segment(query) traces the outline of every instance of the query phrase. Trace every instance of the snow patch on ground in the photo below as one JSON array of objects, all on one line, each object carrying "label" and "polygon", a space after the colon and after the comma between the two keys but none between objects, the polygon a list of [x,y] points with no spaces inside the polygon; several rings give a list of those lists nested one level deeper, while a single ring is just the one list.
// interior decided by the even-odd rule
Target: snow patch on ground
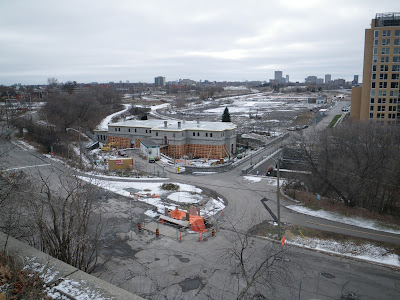
[{"label": "snow patch on ground", "polygon": [[312,249],[323,251],[336,254],[340,254],[346,256],[375,262],[385,264],[396,266],[400,266],[400,260],[399,256],[391,253],[385,248],[369,244],[357,244],[350,242],[345,243],[341,243],[334,241],[309,238],[305,240],[300,237],[296,237],[295,239],[287,239],[286,243],[290,244]]},{"label": "snow patch on ground", "polygon": [[203,197],[201,195],[197,194],[192,194],[188,192],[177,192],[170,194],[167,198],[175,202],[186,203],[199,203],[199,201],[201,201]]},{"label": "snow patch on ground", "polygon": [[400,234],[400,228],[397,230],[385,227],[373,220],[364,219],[359,217],[346,217],[334,212],[330,212],[322,210],[313,210],[303,206],[295,205],[290,205],[285,208],[304,214],[329,220],[350,225],[356,226],[364,228],[382,231],[391,233],[396,234]]},{"label": "snow patch on ground", "polygon": [[[82,176],[79,176],[80,179],[89,183],[126,197],[133,197],[132,193],[139,196],[137,200],[154,206],[159,214],[163,214],[166,208],[171,209],[175,209],[176,205],[172,203],[165,203],[159,196],[171,193],[171,191],[163,190],[160,186],[164,183],[156,182],[135,182],[113,181],[109,181]],[[179,186],[179,192],[175,192],[171,194],[174,202],[189,203],[198,203],[203,196],[201,195],[202,191],[201,189],[191,185],[179,183],[173,183]],[[113,216],[128,218],[129,213],[129,202],[122,203],[110,199],[106,206],[101,207],[104,214],[113,214]],[[202,214],[207,215],[211,215],[217,213],[218,210],[221,210],[225,207],[222,199],[208,199],[205,206],[202,210]]]},{"label": "snow patch on ground", "polygon": [[255,182],[259,182],[263,179],[261,177],[245,176],[244,175],[244,179],[247,181]]},{"label": "snow patch on ground", "polygon": [[99,300],[112,299],[110,298],[105,298],[100,292],[94,291],[86,287],[86,282],[84,281],[77,282],[77,281],[67,279],[63,279],[58,285],[53,287],[47,294],[54,299],[68,299],[85,300],[94,299]]},{"label": "snow patch on ground", "polygon": [[122,110],[108,116],[104,119],[101,122],[98,126],[97,129],[102,130],[107,130],[108,128],[108,124],[111,122],[112,118],[125,112],[132,106],[128,104],[123,104],[124,107],[126,107]]}]

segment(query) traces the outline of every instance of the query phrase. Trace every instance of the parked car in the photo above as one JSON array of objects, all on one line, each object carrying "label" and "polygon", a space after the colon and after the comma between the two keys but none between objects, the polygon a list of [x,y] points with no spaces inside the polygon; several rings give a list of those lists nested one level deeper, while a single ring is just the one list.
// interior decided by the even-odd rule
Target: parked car
[{"label": "parked car", "polygon": [[308,125],[302,125],[301,128],[303,129],[308,128]]},{"label": "parked car", "polygon": [[295,131],[297,129],[294,127],[288,127],[287,130],[291,131]]},{"label": "parked car", "polygon": [[121,150],[119,150],[118,153],[118,155],[123,156],[127,156],[127,153],[125,151]]},{"label": "parked car", "polygon": [[156,161],[154,157],[149,157],[149,163],[155,163]]}]

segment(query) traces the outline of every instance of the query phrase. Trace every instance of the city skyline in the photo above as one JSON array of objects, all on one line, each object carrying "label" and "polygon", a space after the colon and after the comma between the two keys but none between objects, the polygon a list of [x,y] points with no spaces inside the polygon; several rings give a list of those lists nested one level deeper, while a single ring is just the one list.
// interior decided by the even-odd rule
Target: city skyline
[{"label": "city skyline", "polygon": [[376,13],[397,11],[397,1],[354,1],[350,3],[343,1],[330,2],[313,0],[298,2],[294,1],[268,2],[250,1],[245,4],[240,1],[205,1],[194,8],[182,1],[135,3],[131,1],[72,1],[61,3],[45,0],[33,1],[20,1],[2,0],[0,8],[3,13],[0,22],[0,84],[9,85],[16,83],[29,84],[46,84],[48,78],[56,77],[60,82],[72,81],[83,82],[154,82],[154,76],[163,75],[169,81],[187,78],[198,81],[267,81],[274,78],[274,71],[280,70],[289,75],[292,82],[303,82],[306,77],[312,75],[323,78],[326,73],[350,82],[357,73],[361,83],[363,69],[364,29],[370,26],[370,21]]}]

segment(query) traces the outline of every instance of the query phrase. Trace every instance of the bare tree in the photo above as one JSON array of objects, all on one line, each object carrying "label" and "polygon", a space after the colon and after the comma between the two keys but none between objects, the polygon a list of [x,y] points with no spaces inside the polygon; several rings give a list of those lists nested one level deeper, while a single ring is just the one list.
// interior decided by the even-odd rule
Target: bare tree
[{"label": "bare tree", "polygon": [[307,183],[313,191],[330,198],[342,201],[349,206],[357,206],[381,213],[386,212],[394,214],[400,211],[400,167],[400,162],[398,158],[398,153],[400,149],[400,131],[398,127],[367,123],[348,124],[316,133],[302,138],[296,142],[302,151],[304,160],[312,174]]},{"label": "bare tree", "polygon": [[296,268],[295,257],[281,245],[259,239],[255,235],[255,230],[253,229],[243,232],[237,228],[237,224],[229,220],[231,230],[230,241],[231,246],[223,250],[222,258],[230,264],[232,271],[232,285],[236,288],[231,292],[239,299],[266,299],[270,297],[276,299],[275,295],[278,293],[278,287],[284,286],[289,290],[293,285],[294,281],[293,270]]},{"label": "bare tree", "polygon": [[29,244],[61,260],[86,272],[92,272],[96,266],[99,250],[99,242],[102,230],[102,221],[100,216],[94,214],[96,193],[94,186],[83,183],[80,179],[69,174],[58,174],[54,170],[47,174],[38,171],[37,178],[30,177],[25,183],[27,187],[23,201],[25,206],[25,212],[31,212],[26,215],[25,225],[20,227],[21,236],[25,237]]}]

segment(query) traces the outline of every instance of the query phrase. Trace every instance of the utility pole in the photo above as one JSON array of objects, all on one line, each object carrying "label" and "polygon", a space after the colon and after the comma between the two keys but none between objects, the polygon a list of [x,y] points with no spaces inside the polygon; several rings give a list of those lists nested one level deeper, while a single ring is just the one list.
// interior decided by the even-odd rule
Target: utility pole
[{"label": "utility pole", "polygon": [[280,151],[279,153],[277,165],[277,207],[278,227],[278,231],[279,241],[281,238],[281,230],[280,213]]},{"label": "utility pole", "polygon": [[[78,130],[79,136],[79,141],[80,157],[80,169],[82,169],[82,153],[81,138],[81,128],[82,127],[78,126],[79,132]],[[278,181],[279,183],[279,180]]]}]

